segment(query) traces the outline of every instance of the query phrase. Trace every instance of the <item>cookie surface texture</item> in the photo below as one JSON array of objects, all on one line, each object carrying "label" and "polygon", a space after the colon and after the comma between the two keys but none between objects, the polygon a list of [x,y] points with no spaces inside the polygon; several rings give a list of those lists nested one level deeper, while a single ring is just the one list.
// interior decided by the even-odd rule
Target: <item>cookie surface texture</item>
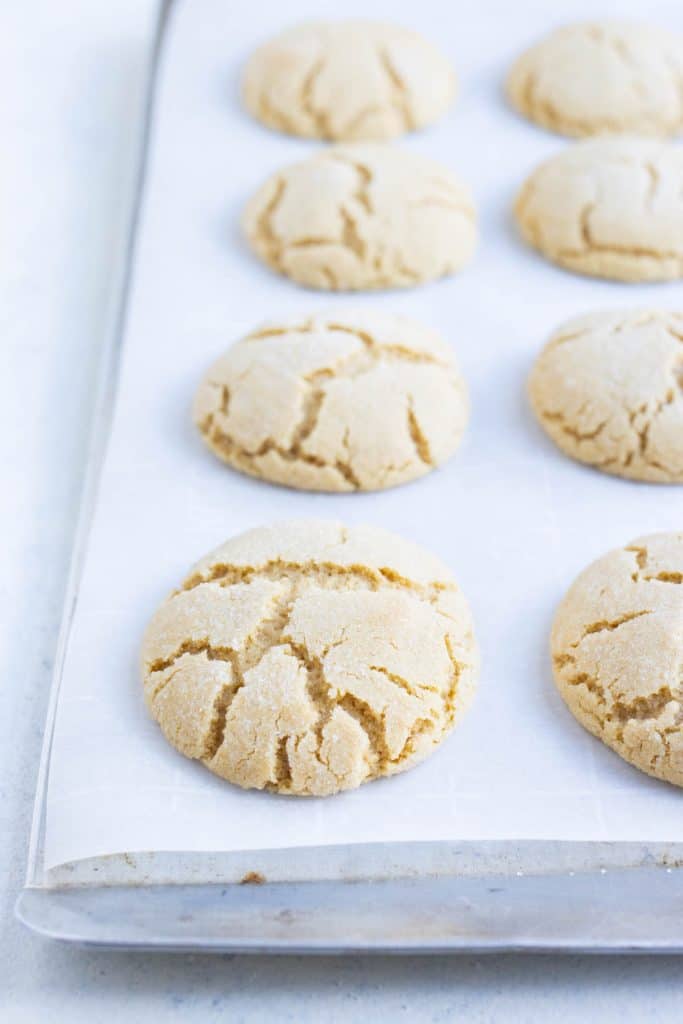
[{"label": "cookie surface texture", "polygon": [[574,24],[557,29],[528,50],[515,63],[507,79],[507,92],[512,105],[527,118],[552,131],[574,137],[626,133],[645,135],[669,135],[683,131],[683,37],[657,27],[624,22]]},{"label": "cookie surface texture", "polygon": [[198,563],[181,586],[161,606],[149,624],[143,644],[142,667],[146,703],[168,741],[185,756],[200,760],[210,771],[239,786],[299,795],[330,795],[405,770],[428,756],[458,722],[473,697],[478,670],[478,656],[469,609],[450,572],[428,552],[386,531],[370,527],[347,528],[335,522],[310,520],[255,529],[232,539]]},{"label": "cookie surface texture", "polygon": [[683,642],[683,533],[662,533],[637,539],[622,549],[612,551],[588,567],[573,583],[559,608],[553,625],[551,642],[555,679],[563,699],[581,724],[641,771],[683,787],[683,698],[681,672]]},{"label": "cookie surface texture", "polygon": [[568,322],[553,335],[536,360],[528,383],[531,405],[543,429],[563,451],[571,457],[617,475],[638,480],[667,483],[683,483],[683,313],[633,310],[590,314]]},{"label": "cookie surface texture", "polygon": [[448,344],[435,332],[411,320],[376,311],[342,310],[291,321],[268,323],[229,348],[209,370],[196,393],[194,419],[207,445],[217,456],[238,470],[289,487],[327,491],[373,490],[397,485],[424,475],[452,455],[460,441],[468,415],[467,392]]},{"label": "cookie surface texture", "polygon": [[440,118],[450,106],[456,92],[456,76],[442,53],[419,34],[394,25],[363,21],[310,22],[285,31],[256,50],[246,65],[242,88],[243,100],[249,112],[266,126],[290,134],[321,139],[355,141],[388,139],[424,126]]},{"label": "cookie surface texture", "polygon": [[410,286],[459,271],[470,259],[476,240],[476,216],[468,189],[443,166],[415,153],[379,144],[351,144],[330,147],[271,176],[247,204],[242,224],[250,246],[266,265],[300,284],[322,290],[359,290]]},{"label": "cookie surface texture", "polygon": [[519,229],[525,240],[551,261],[578,273],[624,281],[672,280],[683,276],[683,145],[631,137],[589,140],[572,144],[539,167],[529,177],[517,197],[515,213]]}]

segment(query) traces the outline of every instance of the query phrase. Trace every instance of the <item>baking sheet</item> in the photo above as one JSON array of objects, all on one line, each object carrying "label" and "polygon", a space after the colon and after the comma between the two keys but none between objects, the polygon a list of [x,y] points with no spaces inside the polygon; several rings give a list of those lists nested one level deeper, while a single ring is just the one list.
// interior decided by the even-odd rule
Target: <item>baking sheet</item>
[{"label": "baking sheet", "polygon": [[[683,841],[682,793],[633,770],[577,726],[552,687],[546,637],[554,607],[576,572],[606,549],[653,530],[681,527],[683,497],[677,489],[640,485],[601,476],[560,456],[536,426],[525,404],[524,383],[531,360],[548,333],[564,319],[592,308],[653,305],[673,308],[683,302],[680,286],[623,286],[573,277],[545,264],[516,240],[508,212],[516,187],[537,161],[566,144],[515,117],[501,101],[500,80],[515,53],[552,24],[540,4],[481,4],[466,23],[438,3],[354,5],[358,13],[402,21],[436,37],[459,69],[462,86],[458,104],[442,123],[401,143],[449,164],[471,184],[478,204],[482,237],[474,264],[460,276],[407,292],[335,297],[305,291],[271,274],[250,256],[240,238],[237,218],[244,200],[269,172],[317,147],[263,130],[242,112],[235,94],[239,67],[252,46],[284,22],[281,4],[259,2],[239,11],[217,0],[179,0],[173,13],[162,66],[154,140],[113,425],[61,686],[50,760],[44,866],[125,851],[224,851],[416,840]],[[424,766],[330,800],[296,800],[236,790],[172,751],[144,712],[137,672],[137,652],[142,628],[155,607],[196,558],[231,534],[260,523],[303,515],[381,524],[435,550],[453,569],[473,607],[484,661],[478,702],[460,728]],[[451,339],[470,387],[473,413],[463,447],[449,466],[412,485],[376,495],[329,496],[290,492],[232,474],[207,453],[190,424],[189,407],[197,379],[222,348],[261,319],[323,309],[328,305],[380,305],[427,321]],[[588,4],[553,8],[555,21],[592,13]],[[286,22],[312,14],[310,3],[288,4]],[[683,15],[662,7],[659,18],[683,29]],[[336,14],[333,4],[317,3],[315,15]]]}]

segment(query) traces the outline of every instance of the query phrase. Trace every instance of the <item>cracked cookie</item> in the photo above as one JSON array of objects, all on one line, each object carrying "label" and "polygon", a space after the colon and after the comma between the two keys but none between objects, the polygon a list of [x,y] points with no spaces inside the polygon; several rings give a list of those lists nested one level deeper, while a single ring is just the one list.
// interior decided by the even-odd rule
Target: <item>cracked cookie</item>
[{"label": "cracked cookie", "polygon": [[649,774],[683,787],[683,533],[662,533],[640,538],[624,548],[610,552],[583,571],[569,589],[558,610],[552,628],[551,645],[555,679],[561,695],[580,723],[634,766]]},{"label": "cracked cookie", "polygon": [[472,255],[476,238],[475,212],[468,190],[446,169],[427,158],[389,146],[361,143],[329,147],[304,161],[288,166],[271,177],[247,204],[243,222],[245,234],[253,250],[269,267],[301,284],[320,290],[357,290],[410,286],[459,271]]},{"label": "cracked cookie", "polygon": [[333,140],[373,140],[388,139],[431,123],[443,115],[455,97],[456,79],[453,70],[441,52],[419,34],[397,26],[367,21],[313,22],[291,28],[256,50],[246,66],[242,89],[245,106],[254,117],[267,126],[293,135]]},{"label": "cracked cookie", "polygon": [[523,115],[545,128],[569,136],[628,133],[667,135],[683,131],[683,37],[656,27],[624,22],[571,24],[554,31],[522,55],[513,66],[507,81],[507,92],[512,105]]},{"label": "cracked cookie", "polygon": [[610,473],[638,480],[683,484],[683,313],[630,310],[586,315],[568,322],[553,335],[536,360],[529,381],[530,402],[543,429],[567,455]]},{"label": "cracked cookie", "polygon": [[578,273],[626,281],[672,280],[683,276],[683,146],[643,139],[623,137],[592,140],[575,143],[540,166],[526,181],[516,200],[515,213],[520,232],[527,242],[551,261]]},{"label": "cracked cookie", "polygon": [[291,487],[328,491],[372,490],[394,486],[424,475],[452,455],[460,441],[468,415],[467,391],[446,342],[435,332],[415,322],[380,312],[347,310],[265,325],[235,344],[213,364],[197,391],[193,417],[209,448],[231,466],[246,473]]},{"label": "cracked cookie", "polygon": [[146,704],[168,741],[185,756],[200,760],[210,771],[239,786],[296,795],[330,795],[409,768],[428,756],[457,723],[473,698],[478,672],[478,655],[469,608],[449,571],[433,555],[386,531],[370,527],[347,528],[335,522],[312,520],[285,523],[241,533],[201,560],[150,621],[143,644],[142,667]]}]

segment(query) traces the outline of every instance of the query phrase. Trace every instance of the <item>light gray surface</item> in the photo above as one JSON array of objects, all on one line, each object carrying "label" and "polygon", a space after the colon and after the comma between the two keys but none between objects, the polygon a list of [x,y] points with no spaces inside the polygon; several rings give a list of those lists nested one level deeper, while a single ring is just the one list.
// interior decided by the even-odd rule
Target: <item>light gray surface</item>
[{"label": "light gray surface", "polygon": [[3,424],[0,445],[2,560],[0,575],[0,666],[0,885],[2,889],[0,1008],[8,1022],[43,1020],[46,1010],[69,1022],[122,1020],[338,1021],[364,1018],[421,1021],[670,1021],[679,1020],[683,989],[683,961],[677,959],[495,958],[436,959],[427,961],[207,958],[84,953],[42,942],[14,923],[11,910],[23,877],[35,773],[89,419],[94,365],[103,322],[111,256],[121,221],[122,186],[131,143],[152,3],[147,0],[119,0],[114,6],[88,0],[30,0],[20,5],[0,4],[0,64],[4,152],[0,177],[3,241],[0,260],[0,308],[4,330],[0,353]]}]

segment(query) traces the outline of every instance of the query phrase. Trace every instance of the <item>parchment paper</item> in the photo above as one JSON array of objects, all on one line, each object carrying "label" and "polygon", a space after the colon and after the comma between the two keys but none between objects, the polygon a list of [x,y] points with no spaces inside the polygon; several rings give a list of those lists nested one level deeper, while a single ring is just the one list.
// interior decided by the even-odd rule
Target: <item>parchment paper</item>
[{"label": "parchment paper", "polygon": [[[650,531],[682,527],[682,490],[631,483],[601,475],[560,455],[537,427],[525,402],[525,381],[532,359],[551,330],[565,319],[593,308],[683,305],[680,285],[625,286],[579,278],[549,266],[518,242],[508,214],[516,189],[537,162],[568,143],[518,119],[505,105],[500,84],[517,52],[556,22],[593,14],[591,4],[478,3],[475,7],[433,1],[344,4],[344,12],[402,21],[432,36],[453,60],[462,81],[458,102],[443,122],[400,143],[449,164],[473,187],[482,237],[474,263],[460,276],[406,292],[334,297],[305,291],[270,273],[251,257],[240,237],[238,219],[244,200],[279,165],[303,157],[317,145],[267,132],[240,110],[237,89],[239,68],[252,47],[279,27],[307,16],[339,15],[337,3],[178,1],[165,51],[151,163],[115,415],[63,678],[49,771],[45,866],[122,851],[224,851],[376,841],[522,839],[683,841],[683,792],[639,774],[579,727],[554,690],[547,651],[549,626],[555,606],[576,573],[602,552]],[[315,516],[381,524],[433,549],[452,568],[472,605],[484,660],[479,697],[464,723],[424,765],[403,775],[326,800],[284,798],[236,789],[171,750],[144,708],[137,665],[140,637],[151,612],[197,558],[235,532],[270,520]],[[341,304],[379,306],[424,319],[450,338],[470,387],[473,413],[462,448],[447,467],[412,485],[375,495],[318,496],[269,486],[231,472],[206,451],[190,422],[189,407],[197,379],[222,348],[263,319]],[[647,16],[683,30],[683,12],[652,6]],[[639,4],[605,4],[604,13],[638,13]]]}]

